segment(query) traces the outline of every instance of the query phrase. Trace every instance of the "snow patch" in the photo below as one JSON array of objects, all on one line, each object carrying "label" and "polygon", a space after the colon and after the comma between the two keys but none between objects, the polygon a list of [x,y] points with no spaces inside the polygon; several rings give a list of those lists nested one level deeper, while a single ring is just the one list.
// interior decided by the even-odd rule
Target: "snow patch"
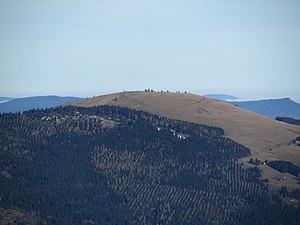
[{"label": "snow patch", "polygon": [[179,134],[177,134],[177,136],[179,139],[183,139],[183,140],[187,138],[183,135]]}]

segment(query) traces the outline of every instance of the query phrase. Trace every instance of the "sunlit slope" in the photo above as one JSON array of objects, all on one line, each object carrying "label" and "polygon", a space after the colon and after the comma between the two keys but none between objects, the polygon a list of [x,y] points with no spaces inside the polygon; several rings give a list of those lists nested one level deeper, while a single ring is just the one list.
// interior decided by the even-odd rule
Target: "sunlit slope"
[{"label": "sunlit slope", "polygon": [[226,136],[250,148],[253,158],[257,158],[261,160],[288,160],[300,166],[300,148],[289,144],[293,140],[300,135],[300,126],[296,126],[282,123],[277,121],[240,108],[231,104],[192,94],[160,92],[123,92],[121,93],[111,94],[83,100],[72,103],[70,105],[88,107],[100,105],[117,105],[146,111],[173,119],[177,119],[197,123],[220,127],[224,129]]}]

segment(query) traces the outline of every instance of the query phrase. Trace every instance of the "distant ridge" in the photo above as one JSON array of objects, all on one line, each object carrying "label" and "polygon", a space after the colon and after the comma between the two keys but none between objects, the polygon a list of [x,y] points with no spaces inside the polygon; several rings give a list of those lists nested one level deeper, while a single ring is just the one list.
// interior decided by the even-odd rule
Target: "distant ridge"
[{"label": "distant ridge", "polygon": [[0,97],[0,103],[3,103],[11,100],[15,98],[7,97]]},{"label": "distant ridge", "polygon": [[236,101],[231,101],[229,102],[240,107],[260,114],[271,118],[282,117],[290,117],[296,119],[300,119],[300,104],[293,101],[289,98],[284,98],[280,99],[272,99],[253,101],[246,101],[242,102]]},{"label": "distant ridge", "polygon": [[289,98],[269,99],[255,100],[243,100],[233,96],[224,94],[208,94],[210,95],[205,95],[205,97],[222,101],[225,101],[240,107],[247,110],[263,115],[268,117],[274,119],[277,117],[288,117],[296,119],[300,119],[300,104],[294,101]]},{"label": "distant ridge", "polygon": [[13,99],[11,100],[0,104],[0,113],[4,113],[13,112],[11,113],[22,111],[33,109],[42,108],[48,108],[53,107],[64,104],[69,103],[80,100],[82,98],[74,97],[70,97],[50,96],[36,96],[34,97],[21,98]]}]

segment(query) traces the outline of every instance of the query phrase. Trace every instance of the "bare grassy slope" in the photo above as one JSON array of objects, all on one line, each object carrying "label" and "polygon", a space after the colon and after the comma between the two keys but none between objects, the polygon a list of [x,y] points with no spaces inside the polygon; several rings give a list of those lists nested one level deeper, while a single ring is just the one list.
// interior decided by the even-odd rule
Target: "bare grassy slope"
[{"label": "bare grassy slope", "polygon": [[106,95],[74,102],[70,105],[82,106],[87,107],[101,105],[112,105],[125,106],[130,108],[139,109],[164,116],[173,119],[177,119],[196,123],[222,127],[225,131],[225,135],[251,149],[252,157],[256,157],[261,160],[288,160],[300,166],[300,148],[288,144],[293,140],[300,135],[300,127],[283,123],[240,108],[227,103],[192,94],[167,93],[155,92],[124,92],[114,94]]}]

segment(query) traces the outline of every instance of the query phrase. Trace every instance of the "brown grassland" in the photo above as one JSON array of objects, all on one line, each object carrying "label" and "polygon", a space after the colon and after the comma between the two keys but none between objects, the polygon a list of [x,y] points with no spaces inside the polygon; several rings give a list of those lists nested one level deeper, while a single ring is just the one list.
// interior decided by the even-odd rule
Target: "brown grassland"
[{"label": "brown grassland", "polygon": [[[254,166],[246,162],[251,158],[256,158],[262,161],[269,160],[286,160],[300,166],[300,147],[292,144],[290,142],[300,135],[300,126],[286,124],[246,110],[228,103],[211,99],[194,94],[184,93],[158,92],[144,92],[138,91],[134,92],[124,92],[112,94],[86,99],[71,103],[71,105],[85,107],[89,107],[101,105],[116,105],[149,112],[169,118],[224,128],[225,136],[247,147],[251,150],[251,156],[239,160],[245,167]],[[299,180],[294,176],[287,174],[283,174],[265,165],[259,165],[262,172],[262,179],[268,178],[270,183],[270,188],[277,189],[285,185],[290,189],[300,189]]]}]

